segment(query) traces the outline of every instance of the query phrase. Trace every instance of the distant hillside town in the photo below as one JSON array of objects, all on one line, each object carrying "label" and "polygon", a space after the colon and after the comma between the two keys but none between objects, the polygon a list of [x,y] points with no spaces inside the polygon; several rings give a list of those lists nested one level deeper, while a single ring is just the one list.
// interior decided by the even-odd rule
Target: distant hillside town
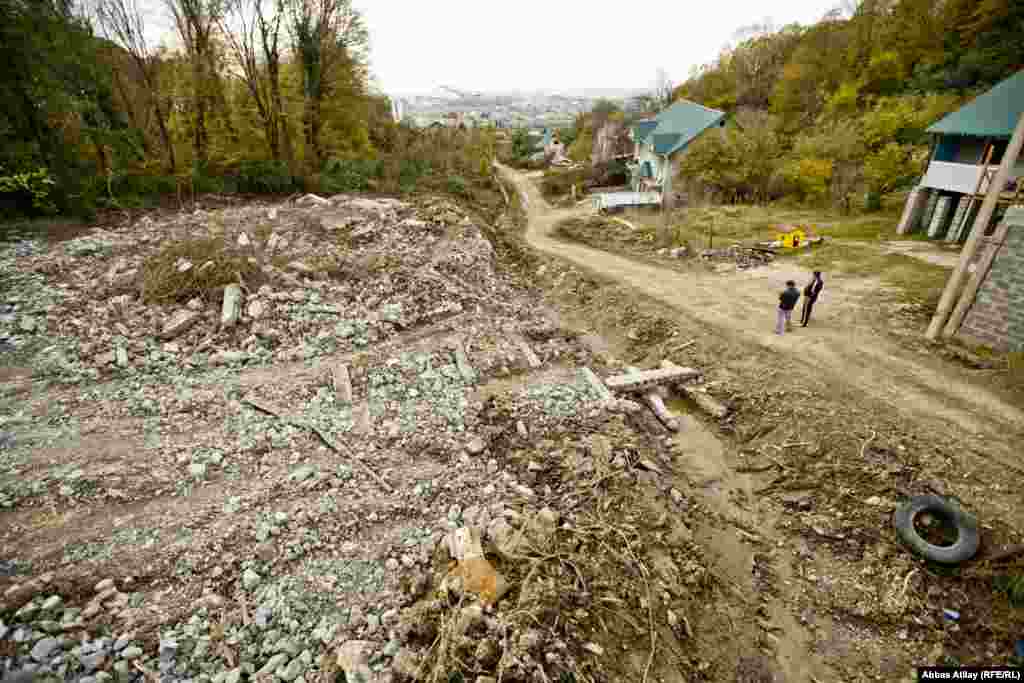
[{"label": "distant hillside town", "polygon": [[561,93],[480,93],[441,87],[428,94],[390,96],[394,120],[414,127],[519,128],[554,128],[571,126],[578,115],[590,111],[596,101],[603,99],[610,100],[628,110],[633,99],[641,91],[600,91],[569,94]]}]

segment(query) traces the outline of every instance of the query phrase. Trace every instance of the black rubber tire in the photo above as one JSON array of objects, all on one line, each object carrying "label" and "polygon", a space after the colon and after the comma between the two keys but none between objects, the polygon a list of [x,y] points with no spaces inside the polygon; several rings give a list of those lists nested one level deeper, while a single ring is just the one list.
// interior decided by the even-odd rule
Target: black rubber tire
[{"label": "black rubber tire", "polygon": [[[893,517],[893,523],[897,536],[914,553],[928,560],[945,565],[956,565],[971,559],[977,553],[980,543],[977,521],[952,501],[933,495],[923,495],[914,497],[897,505]],[[914,528],[914,519],[925,511],[945,519],[957,528],[957,541],[952,545],[946,546],[933,545],[920,536]]]}]

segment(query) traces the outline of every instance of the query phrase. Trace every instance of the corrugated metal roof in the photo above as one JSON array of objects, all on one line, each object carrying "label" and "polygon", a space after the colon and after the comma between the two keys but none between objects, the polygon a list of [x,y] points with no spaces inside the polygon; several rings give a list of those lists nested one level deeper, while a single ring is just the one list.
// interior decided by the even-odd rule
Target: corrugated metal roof
[{"label": "corrugated metal roof", "polygon": [[671,154],[683,148],[706,129],[719,123],[726,117],[725,112],[708,108],[687,100],[679,100],[663,111],[656,117],[657,125],[652,132],[655,151],[659,154]]},{"label": "corrugated metal roof", "polygon": [[644,142],[650,132],[654,130],[658,125],[658,122],[655,118],[650,120],[643,120],[636,123],[634,127],[634,137],[636,141],[641,143]]},{"label": "corrugated metal roof", "polygon": [[1010,138],[1017,122],[1024,111],[1024,69],[998,84],[966,105],[946,116],[928,128],[929,133],[985,137]]}]

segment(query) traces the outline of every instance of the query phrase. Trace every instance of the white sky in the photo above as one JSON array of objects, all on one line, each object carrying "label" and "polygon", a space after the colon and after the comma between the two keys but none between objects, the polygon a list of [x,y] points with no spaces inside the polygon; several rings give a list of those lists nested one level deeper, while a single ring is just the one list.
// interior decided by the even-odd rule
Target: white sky
[{"label": "white sky", "polygon": [[[514,0],[500,3],[493,0],[352,0],[366,18],[371,40],[371,68],[381,89],[388,94],[427,93],[442,85],[473,91],[616,89],[648,88],[654,85],[657,70],[662,67],[675,84],[685,80],[691,67],[713,60],[739,27],[769,20],[777,27],[793,22],[814,23],[840,0],[776,0],[769,5],[752,0],[714,0],[700,3],[670,0],[607,4],[599,0]],[[154,37],[172,28],[161,0],[139,0],[148,11],[147,33]]]}]

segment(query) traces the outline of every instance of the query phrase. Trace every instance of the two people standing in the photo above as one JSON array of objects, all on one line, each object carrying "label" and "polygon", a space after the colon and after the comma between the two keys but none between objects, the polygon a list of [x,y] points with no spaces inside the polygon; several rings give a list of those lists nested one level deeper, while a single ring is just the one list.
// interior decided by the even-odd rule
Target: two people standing
[{"label": "two people standing", "polygon": [[[777,315],[776,333],[781,335],[786,331],[791,331],[792,327],[791,321],[792,313],[802,293],[796,288],[795,280],[786,281],[786,288],[779,296],[779,305]],[[801,318],[801,325],[806,327],[809,321],[813,307],[824,286],[820,271],[814,271],[812,280],[804,289],[804,303]]]}]

